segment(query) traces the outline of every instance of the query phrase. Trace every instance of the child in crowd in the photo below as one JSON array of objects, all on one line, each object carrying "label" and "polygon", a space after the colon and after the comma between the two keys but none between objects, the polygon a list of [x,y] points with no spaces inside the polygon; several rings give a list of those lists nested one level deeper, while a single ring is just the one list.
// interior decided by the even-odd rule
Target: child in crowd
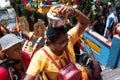
[{"label": "child in crowd", "polygon": [[27,53],[23,52],[22,51],[22,42],[23,40],[19,37],[14,34],[8,34],[4,35],[4,36],[0,38],[0,54],[1,58],[0,63],[0,80],[23,80],[24,76],[25,78],[26,73],[25,73],[29,65],[31,59]]}]

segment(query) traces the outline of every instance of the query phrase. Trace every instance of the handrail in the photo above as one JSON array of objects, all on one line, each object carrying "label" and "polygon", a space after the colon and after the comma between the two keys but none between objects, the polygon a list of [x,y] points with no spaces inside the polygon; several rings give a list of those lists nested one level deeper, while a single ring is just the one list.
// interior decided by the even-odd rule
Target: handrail
[{"label": "handrail", "polygon": [[[107,42],[107,39],[100,35],[98,33],[90,29],[91,30],[86,30],[86,33],[88,33],[93,37],[106,46],[110,48],[112,43],[113,42]],[[100,36],[97,36],[97,33],[98,35]],[[101,38],[100,39],[100,37],[101,37]],[[95,35],[95,34],[96,34],[96,35]]]}]

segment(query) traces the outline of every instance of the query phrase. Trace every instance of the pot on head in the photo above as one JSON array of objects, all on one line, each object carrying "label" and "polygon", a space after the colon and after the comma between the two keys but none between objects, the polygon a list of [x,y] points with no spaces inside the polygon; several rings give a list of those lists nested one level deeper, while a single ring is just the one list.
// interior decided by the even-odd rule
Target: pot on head
[{"label": "pot on head", "polygon": [[65,16],[68,14],[62,15],[58,14],[58,12],[59,8],[55,8],[51,10],[47,13],[47,15],[49,26],[56,27],[60,27],[65,24],[66,24],[68,20]]}]

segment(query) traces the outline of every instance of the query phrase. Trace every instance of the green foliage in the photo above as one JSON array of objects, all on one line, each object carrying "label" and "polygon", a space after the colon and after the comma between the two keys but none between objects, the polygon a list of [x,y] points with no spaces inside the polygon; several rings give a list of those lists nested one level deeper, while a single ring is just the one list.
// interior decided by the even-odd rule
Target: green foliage
[{"label": "green foliage", "polygon": [[89,16],[91,11],[92,3],[90,0],[86,1],[87,0],[81,0],[78,5],[77,9],[81,10],[86,16]]}]

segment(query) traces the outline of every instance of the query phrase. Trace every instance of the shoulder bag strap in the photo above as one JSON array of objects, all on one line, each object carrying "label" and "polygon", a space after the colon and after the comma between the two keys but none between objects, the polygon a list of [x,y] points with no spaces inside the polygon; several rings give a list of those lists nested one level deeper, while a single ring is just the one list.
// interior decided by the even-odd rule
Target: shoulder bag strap
[{"label": "shoulder bag strap", "polygon": [[69,62],[70,64],[70,61],[71,63],[70,58],[68,54],[68,50],[65,51]]},{"label": "shoulder bag strap", "polygon": [[61,68],[60,67],[53,59],[43,47],[42,49],[48,57],[52,62],[52,64],[53,62],[55,66],[60,70]]},{"label": "shoulder bag strap", "polygon": [[65,53],[67,57],[67,59],[62,57],[59,59],[60,61],[61,68],[62,66],[63,68],[62,63],[61,59],[63,59],[65,62],[67,64],[71,62],[68,54],[68,51],[66,49]]}]

